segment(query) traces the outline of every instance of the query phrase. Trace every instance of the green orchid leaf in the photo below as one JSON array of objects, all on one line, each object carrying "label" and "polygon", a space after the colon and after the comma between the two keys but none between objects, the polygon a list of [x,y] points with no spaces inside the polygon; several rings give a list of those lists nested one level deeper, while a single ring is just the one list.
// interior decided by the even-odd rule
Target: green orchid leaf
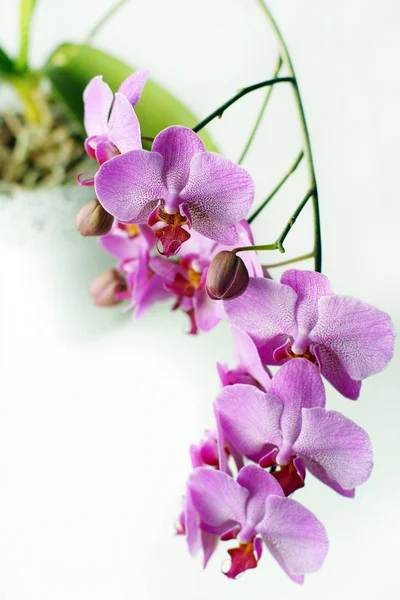
[{"label": "green orchid leaf", "polygon": [[14,73],[14,66],[13,62],[4,50],[0,47],[0,78],[3,79],[7,79],[10,75]]},{"label": "green orchid leaf", "polygon": [[[83,131],[83,91],[90,80],[95,76],[101,74],[113,91],[117,91],[123,80],[132,73],[135,69],[110,55],[87,45],[80,45],[65,43],[56,49],[47,61],[41,72],[50,79],[54,90],[60,100]],[[179,124],[192,128],[199,121],[182,103],[157,84],[150,80],[145,85],[141,99],[135,109],[141,125],[142,136],[155,137],[159,131],[171,125]],[[219,151],[206,131],[202,130],[200,135],[209,151]]]}]

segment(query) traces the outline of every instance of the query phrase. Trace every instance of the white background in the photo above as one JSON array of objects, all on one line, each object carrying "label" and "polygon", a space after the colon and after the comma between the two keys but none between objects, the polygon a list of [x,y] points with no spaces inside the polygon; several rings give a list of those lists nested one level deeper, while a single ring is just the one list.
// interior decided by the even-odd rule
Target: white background
[{"label": "white background", "polygon": [[[215,361],[231,362],[230,337],[226,326],[196,338],[185,336],[186,318],[162,305],[137,324],[115,311],[93,309],[86,290],[92,278],[110,263],[93,240],[80,240],[73,227],[74,206],[53,194],[38,202],[25,196],[16,211],[9,206],[3,211],[1,255],[2,271],[0,310],[1,341],[0,422],[0,600],[192,600],[225,598],[324,599],[385,596],[388,600],[399,598],[398,559],[400,551],[398,447],[399,429],[398,357],[384,373],[364,383],[360,400],[354,404],[328,389],[328,406],[342,411],[369,431],[375,451],[375,469],[370,481],[358,491],[355,501],[342,498],[310,477],[297,498],[315,512],[327,527],[331,543],[329,555],[320,573],[308,576],[302,588],[291,582],[265,551],[260,566],[232,583],[219,572],[226,555],[222,546],[205,571],[187,553],[183,539],[174,537],[173,524],[189,469],[188,444],[199,439],[203,429],[212,426],[212,402],[218,391]],[[354,295],[389,312],[400,328],[399,267],[399,106],[400,4],[395,0],[271,0],[270,4],[291,50],[308,116],[320,193],[325,271],[337,292]],[[97,44],[137,66],[150,68],[154,78],[177,94],[203,118],[239,88],[270,77],[276,58],[273,38],[255,0],[133,0],[99,33]],[[298,152],[300,140],[290,94],[282,88],[275,91],[266,119],[246,163],[257,184],[257,202],[270,191]],[[81,41],[95,21],[112,3],[108,0],[39,0],[31,49],[36,65],[62,40]],[[211,129],[222,150],[233,159],[239,155],[264,94],[260,92],[236,105]],[[305,191],[306,178],[300,170],[255,226],[258,243],[273,241]],[[0,42],[11,51],[16,48],[17,2],[0,1]],[[311,250],[311,211],[306,211],[287,240],[287,257]],[[279,260],[280,256],[265,254],[264,263]]]}]

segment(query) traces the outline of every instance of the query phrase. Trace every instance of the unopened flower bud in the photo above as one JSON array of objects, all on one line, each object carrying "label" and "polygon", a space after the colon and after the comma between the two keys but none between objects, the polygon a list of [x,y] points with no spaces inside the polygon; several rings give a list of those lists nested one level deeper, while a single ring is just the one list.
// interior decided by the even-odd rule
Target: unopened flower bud
[{"label": "unopened flower bud", "polygon": [[221,300],[229,300],[238,297],[246,290],[249,280],[249,275],[246,267],[242,259],[233,252],[229,251],[220,251],[213,259],[208,269],[206,281],[206,289],[209,296],[214,299]]},{"label": "unopened flower bud", "polygon": [[93,302],[96,306],[103,307],[113,306],[118,304],[124,299],[120,297],[121,292],[127,290],[127,285],[123,276],[116,269],[109,269],[97,277],[93,282],[90,288],[90,294]]},{"label": "unopened flower bud", "polygon": [[110,231],[113,223],[113,216],[108,213],[102,206],[97,199],[94,199],[82,207],[77,216],[76,221],[76,226],[79,232],[83,236],[99,236],[104,235]]}]

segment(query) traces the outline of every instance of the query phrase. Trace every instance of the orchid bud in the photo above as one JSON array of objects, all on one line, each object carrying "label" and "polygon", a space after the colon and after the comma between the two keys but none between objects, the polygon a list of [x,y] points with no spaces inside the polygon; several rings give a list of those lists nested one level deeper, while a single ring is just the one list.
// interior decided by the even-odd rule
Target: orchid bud
[{"label": "orchid bud", "polygon": [[99,236],[104,235],[110,231],[113,223],[113,216],[108,213],[102,206],[97,199],[94,199],[82,207],[77,216],[76,221],[76,226],[79,232],[83,236]]},{"label": "orchid bud", "polygon": [[103,307],[113,306],[119,304],[123,300],[121,292],[124,292],[127,288],[126,282],[123,276],[115,269],[109,269],[97,277],[93,282],[90,288],[90,294],[93,302],[96,306]]},{"label": "orchid bud", "polygon": [[213,259],[208,269],[206,281],[206,289],[208,294],[212,299],[221,300],[229,300],[238,297],[246,290],[249,280],[249,275],[246,267],[242,259],[233,252],[229,251],[220,251]]}]

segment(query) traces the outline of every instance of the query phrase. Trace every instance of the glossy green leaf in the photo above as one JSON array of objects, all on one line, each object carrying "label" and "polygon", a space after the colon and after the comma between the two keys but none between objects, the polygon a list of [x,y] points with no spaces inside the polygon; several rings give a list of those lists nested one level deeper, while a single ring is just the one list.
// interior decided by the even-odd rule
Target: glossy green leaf
[{"label": "glossy green leaf", "polygon": [[[83,103],[82,96],[85,87],[92,77],[100,74],[115,92],[124,79],[136,69],[103,52],[86,45],[78,45],[66,43],[57,48],[48,60],[42,71],[50,80],[54,91],[83,130]],[[147,81],[141,99],[135,109],[141,124],[142,136],[154,137],[161,130],[171,125],[178,124],[192,128],[199,121],[183,104],[164,89],[152,81]],[[208,133],[203,130],[200,134],[209,151],[218,151]]]},{"label": "glossy green leaf", "polygon": [[6,78],[14,72],[14,67],[13,62],[2,48],[0,46],[0,78]]}]

